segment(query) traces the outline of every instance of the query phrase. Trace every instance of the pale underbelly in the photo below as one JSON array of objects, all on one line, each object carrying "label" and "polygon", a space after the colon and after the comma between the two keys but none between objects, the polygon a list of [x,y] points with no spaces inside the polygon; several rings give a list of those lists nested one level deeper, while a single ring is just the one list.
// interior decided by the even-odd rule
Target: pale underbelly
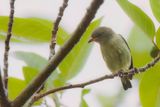
[{"label": "pale underbelly", "polygon": [[124,71],[128,70],[131,64],[131,59],[130,52],[128,51],[124,51],[123,49],[121,50],[113,50],[112,52],[108,51],[109,52],[105,51],[107,52],[102,52],[104,53],[103,57],[106,63],[106,64],[111,71],[112,72],[118,72],[120,70],[126,70]]}]

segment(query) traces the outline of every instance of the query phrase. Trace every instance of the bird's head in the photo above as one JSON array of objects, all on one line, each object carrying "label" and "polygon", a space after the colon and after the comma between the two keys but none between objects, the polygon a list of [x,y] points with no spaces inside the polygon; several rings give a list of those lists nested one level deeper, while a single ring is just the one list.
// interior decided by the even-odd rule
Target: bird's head
[{"label": "bird's head", "polygon": [[112,36],[114,33],[114,32],[111,28],[105,27],[99,27],[95,29],[91,35],[91,36],[88,42],[89,43],[94,41],[100,43],[102,41],[106,41],[108,39],[109,40]]}]

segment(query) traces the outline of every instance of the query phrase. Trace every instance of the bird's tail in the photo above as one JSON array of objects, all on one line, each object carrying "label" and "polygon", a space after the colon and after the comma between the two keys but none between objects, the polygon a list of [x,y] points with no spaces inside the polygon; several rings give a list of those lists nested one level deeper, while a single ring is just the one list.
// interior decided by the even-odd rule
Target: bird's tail
[{"label": "bird's tail", "polygon": [[130,80],[127,78],[121,78],[121,80],[124,90],[127,90],[128,88],[132,88],[132,86]]}]

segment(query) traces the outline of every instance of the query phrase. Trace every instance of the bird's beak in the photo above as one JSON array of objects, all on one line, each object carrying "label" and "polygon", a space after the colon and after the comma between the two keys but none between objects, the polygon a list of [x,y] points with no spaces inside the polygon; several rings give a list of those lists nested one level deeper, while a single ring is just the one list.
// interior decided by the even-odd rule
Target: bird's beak
[{"label": "bird's beak", "polygon": [[94,39],[96,38],[90,37],[90,40],[89,38],[88,43],[90,43],[96,40]]}]

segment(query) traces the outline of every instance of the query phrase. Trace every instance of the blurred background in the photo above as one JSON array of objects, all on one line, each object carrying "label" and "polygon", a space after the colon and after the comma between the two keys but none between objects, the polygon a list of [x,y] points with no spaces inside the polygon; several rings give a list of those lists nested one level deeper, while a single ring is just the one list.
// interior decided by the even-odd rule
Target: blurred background
[{"label": "blurred background", "polygon": [[[89,107],[141,107],[139,96],[139,77],[134,77],[136,78],[131,81],[133,88],[126,91],[123,90],[119,78],[109,80],[105,80],[95,84],[85,87],[86,89],[90,89],[88,93],[83,96]],[[94,20],[101,18],[100,26],[105,26],[110,27],[117,33],[122,34],[125,39],[129,41],[129,46],[131,46],[131,53],[135,44],[134,40],[136,39],[132,39],[128,36],[134,34],[130,32],[135,28],[135,26],[131,19],[127,16],[115,0],[105,0],[105,2],[98,11]],[[58,10],[64,0],[15,0],[15,17],[24,17],[22,18],[36,17],[45,19],[53,21],[57,18]],[[106,74],[110,74],[110,72],[106,66],[103,60],[98,44],[94,43],[93,42],[93,46],[89,55],[86,60],[84,65],[79,73],[73,78],[66,82],[69,84],[79,83],[83,82],[97,78]],[[22,51],[33,52],[44,57],[48,60],[49,50],[49,43],[34,44],[34,43],[27,44],[23,43],[19,44],[19,43],[12,42],[11,47],[9,59],[9,76],[14,77],[21,79],[25,79],[22,72],[22,67],[26,65],[26,63],[13,57],[15,51]],[[69,0],[68,6],[65,11],[64,15],[61,21],[60,26],[67,31],[70,35],[74,31],[86,12],[87,7],[88,7],[92,0]],[[82,89],[71,89],[66,91],[60,96],[62,107],[79,107],[81,100],[81,93]],[[128,0],[132,3],[135,4],[139,7],[151,18],[154,23],[157,28],[159,24],[153,16],[152,11],[150,7],[149,0]],[[9,0],[0,0],[0,16],[9,16]],[[3,69],[3,62],[4,42],[2,39],[0,42],[0,47],[1,51],[0,56],[0,64]],[[142,43],[142,46],[140,43],[138,46],[140,50],[147,46]],[[50,107],[53,107],[53,101],[48,100]],[[43,104],[40,106],[45,107]],[[58,49],[58,46],[55,48]]]}]

